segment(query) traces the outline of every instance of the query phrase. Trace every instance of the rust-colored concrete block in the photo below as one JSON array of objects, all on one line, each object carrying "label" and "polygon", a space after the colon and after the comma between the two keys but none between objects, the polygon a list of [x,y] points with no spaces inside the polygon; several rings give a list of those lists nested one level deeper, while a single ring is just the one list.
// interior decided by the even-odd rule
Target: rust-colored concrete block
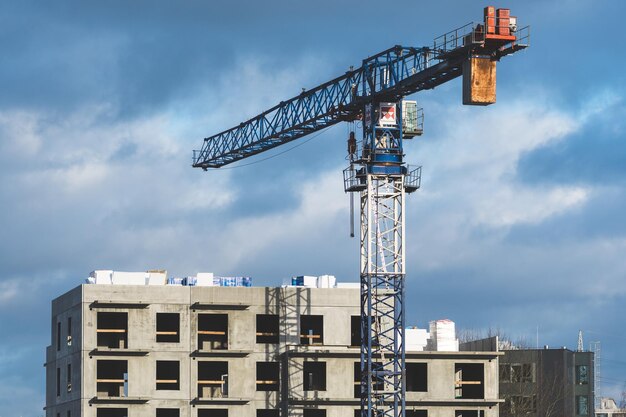
[{"label": "rust-colored concrete block", "polygon": [[492,61],[488,58],[476,57],[472,57],[463,64],[463,105],[488,105],[496,102],[496,62]]}]

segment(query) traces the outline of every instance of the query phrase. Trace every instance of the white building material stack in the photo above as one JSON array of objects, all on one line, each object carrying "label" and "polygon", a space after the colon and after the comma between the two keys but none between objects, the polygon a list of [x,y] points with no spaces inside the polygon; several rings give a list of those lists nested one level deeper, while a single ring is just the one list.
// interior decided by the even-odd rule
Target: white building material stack
[{"label": "white building material stack", "polygon": [[429,335],[428,331],[425,329],[421,329],[414,327],[405,329],[406,347],[406,352],[424,351],[428,343]]},{"label": "white building material stack", "polygon": [[206,273],[197,273],[196,278],[196,286],[215,286],[214,278],[214,274],[212,273],[208,273],[204,272]]},{"label": "white building material stack", "polygon": [[112,282],[111,278],[113,271],[111,270],[97,270],[90,273],[90,277],[96,285],[97,284],[106,284],[110,285]]},{"label": "white building material stack", "polygon": [[167,279],[167,272],[153,271],[146,273],[146,278],[145,283],[148,285],[166,285]]},{"label": "white building material stack", "polygon": [[317,278],[317,288],[334,288],[336,285],[336,277],[332,275],[322,275]]},{"label": "white building material stack", "polygon": [[443,319],[429,322],[430,332],[430,337],[428,347],[429,350],[438,351],[459,351],[459,343],[455,333],[455,323],[448,319]]},{"label": "white building material stack", "polygon": [[145,272],[131,272],[113,271],[111,277],[111,281],[113,285],[145,285],[147,273]]}]

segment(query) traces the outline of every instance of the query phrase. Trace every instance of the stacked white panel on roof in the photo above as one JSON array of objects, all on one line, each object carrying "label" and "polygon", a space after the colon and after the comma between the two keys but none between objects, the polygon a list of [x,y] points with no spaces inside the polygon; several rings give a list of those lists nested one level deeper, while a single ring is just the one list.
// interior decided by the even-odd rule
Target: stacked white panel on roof
[{"label": "stacked white panel on roof", "polygon": [[131,272],[113,271],[111,278],[112,284],[117,285],[146,285],[146,277],[147,273],[143,272]]},{"label": "stacked white panel on roof", "polygon": [[167,273],[165,272],[148,272],[146,277],[146,284],[149,285],[165,285],[167,281]]},{"label": "stacked white panel on roof", "polygon": [[214,273],[205,272],[203,273],[197,273],[196,278],[196,286],[215,286],[214,277]]},{"label": "stacked white panel on roof", "polygon": [[347,288],[356,289],[360,288],[360,283],[356,282],[339,282],[336,284],[336,288]]},{"label": "stacked white panel on roof", "polygon": [[111,278],[112,276],[113,271],[111,270],[96,270],[92,272],[91,271],[90,278],[93,278],[93,280],[95,284],[109,284],[109,286],[112,282]]},{"label": "stacked white panel on roof", "polygon": [[430,350],[441,351],[459,351],[459,346],[458,339],[456,339],[455,324],[452,320],[444,319],[442,320],[437,320],[429,322],[430,332],[430,339],[428,347]]},{"label": "stacked white panel on roof", "polygon": [[406,351],[423,351],[426,347],[428,343],[429,335],[428,331],[426,329],[412,328],[406,328],[405,331],[406,347]]},{"label": "stacked white panel on roof", "polygon": [[334,288],[336,284],[336,277],[332,275],[322,275],[317,278],[317,288]]}]

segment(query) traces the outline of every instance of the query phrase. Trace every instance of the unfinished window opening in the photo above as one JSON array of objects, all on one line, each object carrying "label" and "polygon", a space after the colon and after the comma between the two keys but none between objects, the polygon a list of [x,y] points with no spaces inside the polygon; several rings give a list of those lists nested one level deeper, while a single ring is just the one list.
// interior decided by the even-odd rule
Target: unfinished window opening
[{"label": "unfinished window opening", "polygon": [[56,368],[56,393],[57,397],[60,396],[61,388],[61,373],[60,368]]},{"label": "unfinished window opening", "polygon": [[405,417],[428,417],[428,411],[426,410],[405,410]]},{"label": "unfinished window opening", "polygon": [[118,348],[127,348],[128,322],[128,314],[124,312],[98,312],[97,319],[97,347]]},{"label": "unfinished window opening", "polygon": [[501,414],[525,414],[536,413],[536,407],[537,407],[535,395],[513,395],[506,399],[504,406],[501,411]]},{"label": "unfinished window opening", "polygon": [[268,314],[256,314],[256,343],[268,343],[275,344],[279,343],[279,319],[278,315]]},{"label": "unfinished window opening", "polygon": [[228,410],[226,409],[198,409],[198,417],[228,417]]},{"label": "unfinished window opening", "polygon": [[484,417],[484,411],[482,410],[456,410],[455,413],[455,417]]},{"label": "unfinished window opening", "polygon": [[361,346],[361,317],[359,316],[351,316],[351,346]]},{"label": "unfinished window opening", "polygon": [[[360,347],[362,342],[361,333],[361,316],[351,316],[351,347]],[[372,346],[378,346],[378,342],[375,337],[372,341]],[[377,318],[373,316],[372,322],[374,326],[378,325],[376,323]]]},{"label": "unfinished window opening", "polygon": [[589,415],[589,396],[580,395],[576,396],[576,400],[577,412],[578,415],[585,416]]},{"label": "unfinished window opening", "polygon": [[128,412],[127,408],[99,408],[96,413],[97,417],[128,417]]},{"label": "unfinished window opening", "polygon": [[61,345],[61,321],[57,322],[57,335],[56,333],[57,339],[57,351],[60,351]]},{"label": "unfinished window opening", "polygon": [[203,350],[219,350],[228,348],[228,314],[198,314],[198,349]]},{"label": "unfinished window opening", "polygon": [[457,363],[455,366],[455,398],[466,399],[484,399],[484,364],[480,363]]},{"label": "unfinished window opening", "polygon": [[355,362],[354,365],[354,398],[360,398],[361,396],[361,371],[360,362]]},{"label": "unfinished window opening", "polygon": [[128,397],[128,368],[126,360],[97,360],[97,393],[98,397]]},{"label": "unfinished window opening", "polygon": [[278,362],[257,362],[256,367],[256,391],[279,391],[280,367]]},{"label": "unfinished window opening", "polygon": [[179,409],[167,408],[157,408],[156,411],[156,417],[180,417],[180,413]]},{"label": "unfinished window opening", "polygon": [[510,364],[510,380],[513,382],[535,382],[534,374],[534,364]]},{"label": "unfinished window opening", "polygon": [[71,417],[71,410],[67,410],[66,416],[69,417]]},{"label": "unfinished window opening", "polygon": [[69,317],[67,319],[67,346],[71,346],[72,342],[72,319],[73,318]]},{"label": "unfinished window opening", "polygon": [[228,396],[228,362],[206,361],[198,362],[198,398],[224,398]]},{"label": "unfinished window opening", "polygon": [[160,343],[178,343],[180,340],[180,319],[178,313],[156,313],[156,341]]},{"label": "unfinished window opening", "polygon": [[67,391],[68,393],[71,392],[72,388],[72,369],[71,364],[67,364],[67,370],[66,379]]},{"label": "unfinished window opening", "polygon": [[326,410],[324,409],[304,409],[303,412],[303,417],[326,417]]},{"label": "unfinished window opening", "polygon": [[406,391],[413,392],[428,392],[427,367],[427,363],[406,363]]},{"label": "unfinished window opening", "polygon": [[580,365],[576,366],[576,380],[577,384],[581,385],[585,385],[589,383],[589,377],[588,366],[586,365]]},{"label": "unfinished window opening", "polygon": [[156,390],[180,390],[180,385],[179,377],[180,371],[180,366],[179,361],[156,361]]},{"label": "unfinished window opening", "polygon": [[279,410],[277,409],[257,409],[256,416],[259,417],[279,417]]},{"label": "unfinished window opening", "polygon": [[[354,398],[361,398],[361,362],[354,362]],[[379,380],[375,383],[373,383],[374,390],[378,390],[379,391],[383,390],[384,385],[382,381]],[[378,367],[381,364],[376,363]]]},{"label": "unfinished window opening", "polygon": [[300,315],[300,344],[307,345],[319,345],[323,344],[323,315]]},{"label": "unfinished window opening", "polygon": [[511,382],[511,365],[509,364],[500,364],[499,367],[499,379],[501,383],[504,382]]},{"label": "unfinished window opening", "polygon": [[304,378],[304,391],[326,391],[326,362],[304,362],[303,366]]}]

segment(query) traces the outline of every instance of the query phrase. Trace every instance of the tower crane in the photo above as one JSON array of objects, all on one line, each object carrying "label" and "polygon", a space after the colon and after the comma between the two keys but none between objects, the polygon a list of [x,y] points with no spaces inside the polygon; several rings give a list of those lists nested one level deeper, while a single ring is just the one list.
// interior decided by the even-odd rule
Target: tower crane
[{"label": "tower crane", "polygon": [[204,139],[201,149],[193,152],[193,166],[202,169],[217,168],[269,150],[343,121],[362,121],[362,138],[358,141],[354,132],[350,132],[348,140],[348,159],[351,165],[343,171],[344,191],[360,195],[360,293],[361,315],[361,417],[405,417],[405,401],[405,194],[415,192],[421,185],[421,167],[411,167],[404,163],[404,141],[423,133],[423,114],[414,101],[403,100],[408,95],[438,86],[458,77],[463,76],[463,105],[486,105],[495,103],[496,63],[502,58],[529,46],[529,27],[517,28],[517,18],[510,16],[509,9],[499,9],[489,6],[484,9],[483,19],[479,24],[469,23],[434,39],[431,45],[423,47],[394,46],[363,60],[361,66],[314,88],[301,93],[232,128]]}]

